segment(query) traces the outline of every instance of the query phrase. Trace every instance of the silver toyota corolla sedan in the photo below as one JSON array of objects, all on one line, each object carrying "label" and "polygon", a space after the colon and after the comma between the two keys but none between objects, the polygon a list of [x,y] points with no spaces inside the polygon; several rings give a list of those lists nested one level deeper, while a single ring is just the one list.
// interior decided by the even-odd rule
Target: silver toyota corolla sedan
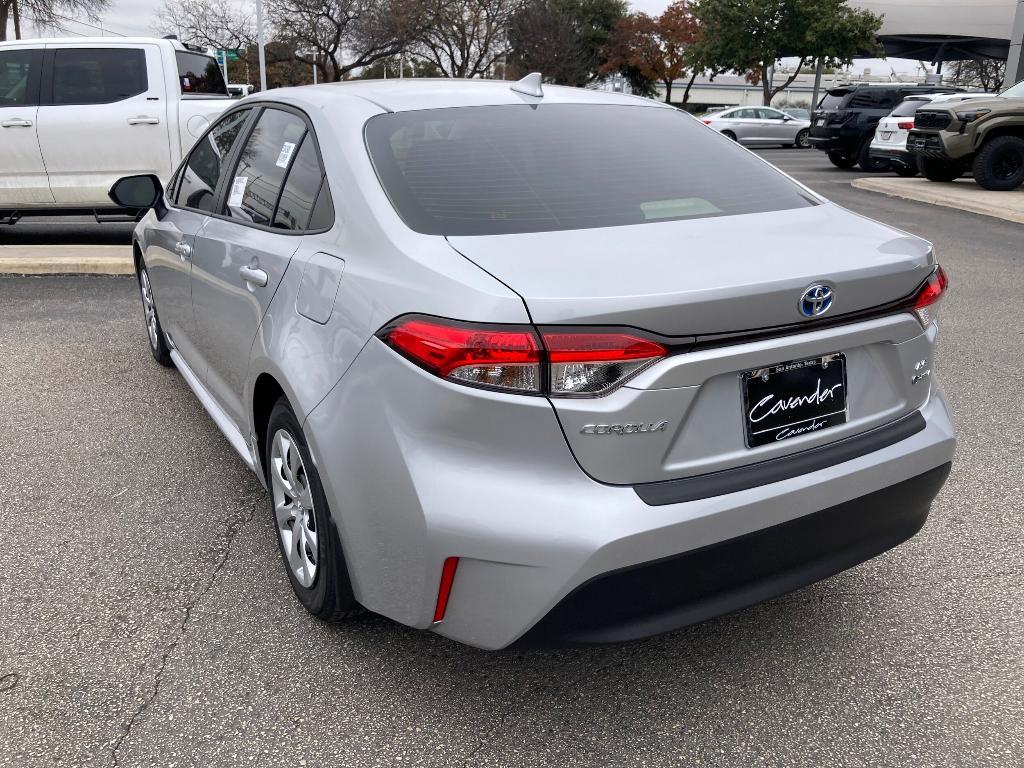
[{"label": "silver toyota corolla sedan", "polygon": [[283,563],[298,599],[314,616],[333,621],[363,609],[488,650],[516,644],[597,643],[645,637],[747,606],[843,570],[897,545],[919,530],[950,468],[956,438],[933,366],[937,304],[948,284],[928,242],[851,213],[823,199],[745,149],[672,107],[620,94],[544,86],[533,76],[521,82],[390,80],[280,89],[241,100],[210,128],[166,186],[147,176],[120,180],[110,194],[121,206],[151,207],[136,229],[134,251],[149,341],[155,360],[176,367],[233,447],[266,486]]},{"label": "silver toyota corolla sedan", "polygon": [[757,146],[781,145],[802,148],[809,147],[808,139],[810,127],[810,120],[795,117],[780,110],[769,107],[738,107],[706,115],[702,118],[703,122],[729,138],[746,145]]}]

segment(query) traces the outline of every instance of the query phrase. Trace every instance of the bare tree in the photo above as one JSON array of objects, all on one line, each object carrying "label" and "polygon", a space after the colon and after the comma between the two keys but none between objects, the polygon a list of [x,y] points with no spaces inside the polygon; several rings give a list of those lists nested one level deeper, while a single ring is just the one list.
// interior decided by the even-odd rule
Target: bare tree
[{"label": "bare tree", "polygon": [[985,59],[976,61],[972,60],[958,61],[954,62],[951,80],[953,84],[963,87],[977,87],[987,92],[996,92],[1001,89],[1005,75],[1006,65],[1005,61]]},{"label": "bare tree", "polygon": [[66,23],[77,21],[76,17],[83,16],[89,19],[95,19],[99,13],[109,5],[109,0],[0,0],[0,41],[7,40],[7,31],[9,22],[13,21],[15,38],[20,39],[24,21],[30,21],[37,27],[56,29],[64,29]]},{"label": "bare tree", "polygon": [[347,78],[353,70],[369,65],[380,59],[398,54],[420,37],[436,9],[437,0],[268,0],[268,15],[277,39],[292,47],[296,60],[318,68],[324,80],[340,81]]},{"label": "bare tree", "polygon": [[508,53],[508,29],[514,14],[523,4],[523,0],[450,0],[439,5],[431,24],[425,28],[418,42],[417,50],[426,59],[434,64],[447,77],[469,78],[486,75],[499,60]]},{"label": "bare tree", "polygon": [[578,37],[572,18],[555,10],[542,0],[532,0],[515,14],[510,29],[510,39],[513,53],[512,63],[518,75],[534,71],[540,71],[547,80],[560,84],[584,85],[591,75],[586,49]]},{"label": "bare tree", "polygon": [[176,34],[178,38],[193,44],[221,49],[234,50],[244,49],[256,43],[256,30],[252,11],[217,0],[164,0],[152,26],[155,31],[162,34]]}]

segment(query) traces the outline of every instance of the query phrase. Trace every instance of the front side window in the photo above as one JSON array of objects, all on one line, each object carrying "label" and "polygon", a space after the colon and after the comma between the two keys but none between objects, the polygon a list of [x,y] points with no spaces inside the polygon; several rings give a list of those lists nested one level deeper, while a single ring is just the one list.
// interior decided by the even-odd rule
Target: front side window
[{"label": "front side window", "polygon": [[113,103],[146,92],[148,87],[144,50],[129,48],[111,48],[107,49],[60,49],[55,52],[53,75],[53,104],[58,105],[76,105]]},{"label": "front side window", "polygon": [[221,213],[246,222],[269,226],[272,222],[285,176],[306,134],[305,121],[296,114],[276,109],[266,109],[259,118],[239,156],[239,161],[229,187],[229,193]]},{"label": "front side window", "polygon": [[0,51],[0,107],[11,106],[22,106],[29,103],[30,96],[29,91],[31,70],[33,65],[34,51],[22,49],[14,50]]},{"label": "front side window", "polygon": [[181,95],[197,94],[214,95],[226,97],[229,95],[221,69],[214,58],[201,54],[185,51],[176,51],[176,57]]},{"label": "front side window", "polygon": [[222,173],[224,160],[230,152],[250,111],[246,109],[235,112],[221,119],[196,145],[180,172],[181,176],[174,200],[177,206],[212,212],[215,207],[216,190]]},{"label": "front side window", "polygon": [[364,131],[368,152],[385,191],[407,225],[418,232],[443,235],[487,235],[607,227],[802,208],[817,204],[813,197],[757,157],[704,129],[700,121],[676,110],[657,107],[592,104],[544,104],[445,108],[389,113],[370,118]]}]

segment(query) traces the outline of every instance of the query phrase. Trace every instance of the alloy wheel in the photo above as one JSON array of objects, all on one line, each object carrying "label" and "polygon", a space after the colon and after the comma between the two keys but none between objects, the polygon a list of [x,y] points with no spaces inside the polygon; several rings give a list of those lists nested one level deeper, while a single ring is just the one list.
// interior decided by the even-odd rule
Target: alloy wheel
[{"label": "alloy wheel", "polygon": [[1021,171],[1022,165],[1024,165],[1024,156],[1017,148],[1007,147],[995,157],[993,165],[993,175],[1001,181],[1005,181],[1012,178]]},{"label": "alloy wheel", "polygon": [[283,549],[291,572],[300,585],[306,588],[312,587],[317,574],[319,559],[319,541],[310,483],[301,454],[293,436],[286,429],[279,429],[274,436],[271,449],[270,468],[275,517]]},{"label": "alloy wheel", "polygon": [[151,346],[153,350],[157,350],[159,345],[157,314],[151,286],[147,270],[142,268],[139,275],[140,288],[143,304],[148,335]]}]

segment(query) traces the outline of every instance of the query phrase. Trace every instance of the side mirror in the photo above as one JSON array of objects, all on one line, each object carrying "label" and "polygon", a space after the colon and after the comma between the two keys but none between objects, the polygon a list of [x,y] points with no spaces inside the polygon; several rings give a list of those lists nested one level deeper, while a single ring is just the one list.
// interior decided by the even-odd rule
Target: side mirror
[{"label": "side mirror", "polygon": [[149,174],[124,177],[114,183],[108,193],[111,200],[120,207],[134,209],[145,209],[155,207],[161,199],[163,194],[162,184],[157,176]]},{"label": "side mirror", "polygon": [[786,114],[782,118],[784,122],[788,122],[793,120],[794,118],[790,115]]}]

